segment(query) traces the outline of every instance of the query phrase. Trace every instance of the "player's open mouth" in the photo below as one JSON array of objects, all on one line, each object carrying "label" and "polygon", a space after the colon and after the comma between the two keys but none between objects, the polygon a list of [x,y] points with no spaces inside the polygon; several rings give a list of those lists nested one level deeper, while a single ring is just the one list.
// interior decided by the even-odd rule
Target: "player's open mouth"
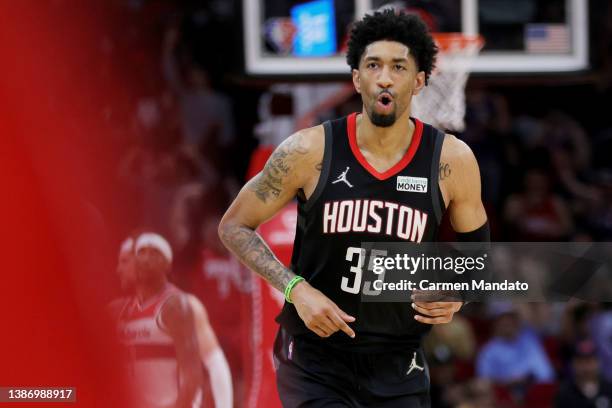
[{"label": "player's open mouth", "polygon": [[388,94],[381,94],[383,95],[379,95],[378,99],[376,100],[384,106],[386,106],[390,105],[393,101],[392,97]]},{"label": "player's open mouth", "polygon": [[391,113],[392,110],[394,105],[393,97],[389,94],[385,93],[378,96],[376,104],[377,108],[378,111],[387,114]]}]

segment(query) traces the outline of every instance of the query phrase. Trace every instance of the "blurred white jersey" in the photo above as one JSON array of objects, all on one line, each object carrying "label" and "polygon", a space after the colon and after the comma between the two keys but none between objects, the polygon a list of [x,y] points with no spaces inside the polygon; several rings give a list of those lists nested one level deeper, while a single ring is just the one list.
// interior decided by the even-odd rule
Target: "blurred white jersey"
[{"label": "blurred white jersey", "polygon": [[[129,349],[130,361],[130,377],[133,382],[133,390],[139,408],[155,408],[172,406],[177,400],[179,382],[176,355],[173,339],[164,329],[160,316],[161,309],[168,299],[180,291],[173,285],[169,284],[161,293],[141,304],[136,297],[128,299],[119,316],[118,328],[121,341]],[[200,406],[200,396],[194,402],[194,406]]]}]

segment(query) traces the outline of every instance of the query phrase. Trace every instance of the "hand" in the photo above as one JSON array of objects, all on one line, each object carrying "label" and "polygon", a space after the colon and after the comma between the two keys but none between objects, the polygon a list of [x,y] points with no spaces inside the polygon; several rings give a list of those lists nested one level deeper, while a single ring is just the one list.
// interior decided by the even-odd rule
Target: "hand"
[{"label": "hand", "polygon": [[430,291],[413,291],[412,298],[413,301],[412,306],[415,311],[421,314],[416,314],[414,318],[421,323],[430,324],[440,324],[452,321],[453,315],[461,309],[463,302],[453,301],[431,301],[432,295]]},{"label": "hand", "polygon": [[293,288],[290,295],[292,301],[300,317],[304,322],[307,328],[314,332],[321,337],[328,337],[340,330],[347,334],[351,338],[355,338],[355,333],[347,324],[355,321],[355,318],[347,314],[343,311],[332,301],[320,291],[314,288],[307,281],[302,281]]}]

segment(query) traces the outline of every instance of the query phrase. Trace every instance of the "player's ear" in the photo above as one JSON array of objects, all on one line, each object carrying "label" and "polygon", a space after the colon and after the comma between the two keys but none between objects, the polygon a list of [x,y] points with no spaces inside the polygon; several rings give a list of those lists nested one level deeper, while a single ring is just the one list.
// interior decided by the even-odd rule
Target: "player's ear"
[{"label": "player's ear", "polygon": [[413,95],[418,95],[425,85],[425,72],[423,71],[419,71],[415,77],[414,82]]},{"label": "player's ear", "polygon": [[361,93],[359,79],[359,70],[357,69],[352,69],[352,78],[353,84],[358,94],[359,93],[360,94]]}]

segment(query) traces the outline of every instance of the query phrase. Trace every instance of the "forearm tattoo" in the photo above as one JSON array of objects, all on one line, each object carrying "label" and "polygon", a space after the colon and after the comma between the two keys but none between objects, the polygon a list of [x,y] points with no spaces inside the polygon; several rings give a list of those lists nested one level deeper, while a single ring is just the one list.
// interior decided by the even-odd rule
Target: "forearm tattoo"
[{"label": "forearm tattoo", "polygon": [[284,267],[272,252],[257,232],[247,227],[238,225],[230,225],[221,229],[221,239],[225,244],[244,264],[267,280],[274,287],[283,292],[289,282],[295,275],[292,271]]},{"label": "forearm tattoo", "polygon": [[[282,292],[295,274],[280,263],[258,233],[248,227],[234,224],[225,226],[221,230],[221,238],[225,244],[244,264],[267,280],[272,285]],[[263,170],[247,184],[247,188],[255,193],[256,197],[265,204],[276,199],[283,193],[283,189],[288,179],[295,176],[291,174],[297,160],[308,152],[301,135],[297,133],[287,139],[276,149],[267,162]]]},{"label": "forearm tattoo", "polygon": [[440,162],[439,169],[439,179],[440,181],[450,177],[451,173],[450,163],[444,163]]},{"label": "forearm tattoo", "polygon": [[279,197],[282,191],[283,185],[289,174],[294,162],[299,155],[305,155],[308,151],[304,145],[300,135],[296,134],[283,142],[274,152],[267,162],[261,173],[248,183],[248,188],[255,193],[259,200],[265,203],[270,199],[274,199]]}]

